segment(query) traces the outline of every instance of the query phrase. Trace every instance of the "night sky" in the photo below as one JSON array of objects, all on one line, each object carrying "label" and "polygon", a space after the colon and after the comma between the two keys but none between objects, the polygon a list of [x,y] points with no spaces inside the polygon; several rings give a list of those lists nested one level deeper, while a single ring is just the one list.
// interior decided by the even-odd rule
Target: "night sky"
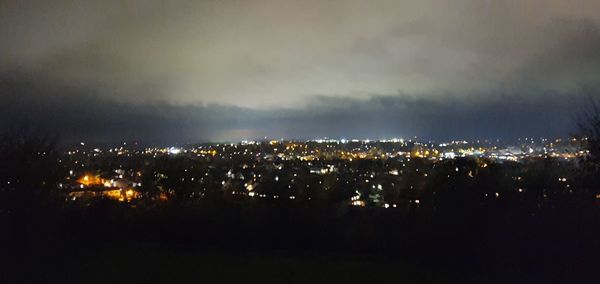
[{"label": "night sky", "polygon": [[135,140],[147,143],[182,143],[267,138],[389,138],[396,137],[444,140],[453,139],[567,136],[575,130],[574,117],[600,85],[600,1],[519,0],[509,1],[251,1],[4,1],[0,2],[0,127],[27,125],[59,134],[64,141],[87,141],[108,142]]}]

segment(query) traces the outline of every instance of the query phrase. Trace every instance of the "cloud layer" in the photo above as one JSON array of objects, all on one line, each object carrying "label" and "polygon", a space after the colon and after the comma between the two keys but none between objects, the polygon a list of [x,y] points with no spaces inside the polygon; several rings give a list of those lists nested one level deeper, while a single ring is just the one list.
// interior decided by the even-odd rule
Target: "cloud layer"
[{"label": "cloud layer", "polygon": [[239,141],[245,139],[286,138],[290,139],[341,138],[362,138],[366,139],[399,137],[410,138],[417,136],[423,140],[472,139],[512,139],[520,137],[546,137],[565,136],[574,130],[574,119],[577,114],[588,98],[579,94],[590,92],[586,90],[575,93],[559,93],[555,92],[535,93],[519,96],[508,93],[487,94],[497,99],[491,100],[471,100],[461,97],[438,99],[423,98],[402,94],[383,94],[360,98],[321,96],[311,97],[308,105],[301,108],[282,108],[256,109],[214,104],[179,106],[161,102],[133,103],[116,102],[97,95],[94,91],[53,84],[48,81],[13,76],[2,80],[0,86],[9,93],[0,98],[0,129],[25,123],[43,130],[59,134],[64,142],[92,141],[99,142],[137,141],[147,145],[204,142]]},{"label": "cloud layer", "polygon": [[600,6],[597,0],[559,1],[514,0],[502,1],[292,1],[270,0],[242,1],[110,1],[7,1],[0,4],[0,61],[3,125],[20,117],[52,127],[75,139],[114,140],[136,138],[155,141],[228,140],[263,137],[365,137],[418,136],[434,138],[542,136],[563,135],[573,130],[570,117],[582,105],[582,90],[597,89],[600,85]]}]

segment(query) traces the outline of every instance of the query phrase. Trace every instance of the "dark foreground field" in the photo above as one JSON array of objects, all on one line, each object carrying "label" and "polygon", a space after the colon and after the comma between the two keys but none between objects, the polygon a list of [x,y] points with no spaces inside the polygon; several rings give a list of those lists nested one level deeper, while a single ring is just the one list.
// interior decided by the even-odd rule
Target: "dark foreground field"
[{"label": "dark foreground field", "polygon": [[93,249],[88,248],[57,255],[41,255],[37,259],[25,260],[28,264],[12,272],[9,278],[4,278],[4,282],[31,282],[46,283],[50,282],[71,283],[198,283],[226,282],[277,283],[313,283],[318,282],[341,283],[363,283],[368,281],[385,282],[432,282],[437,283],[473,279],[471,273],[467,275],[458,271],[449,271],[449,267],[440,269],[396,259],[338,254],[290,253],[283,251],[258,251],[248,252],[212,251],[167,247],[157,244],[122,243],[109,246],[101,245]]},{"label": "dark foreground field", "polygon": [[366,282],[385,283],[597,283],[595,272],[600,261],[599,221],[593,208],[556,210],[538,216],[522,217],[507,211],[502,216],[497,213],[448,211],[445,215],[407,214],[382,209],[302,208],[268,204],[236,205],[210,206],[187,210],[154,209],[150,211],[135,210],[116,204],[105,204],[100,206],[65,210],[55,214],[46,214],[38,219],[6,222],[4,228],[12,228],[4,234],[0,283],[175,283],[250,282],[273,283],[362,283]]}]

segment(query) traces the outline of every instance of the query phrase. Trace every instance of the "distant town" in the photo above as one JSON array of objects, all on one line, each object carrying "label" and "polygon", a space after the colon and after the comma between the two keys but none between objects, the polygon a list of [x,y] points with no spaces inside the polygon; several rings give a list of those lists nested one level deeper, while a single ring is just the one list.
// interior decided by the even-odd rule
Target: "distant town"
[{"label": "distant town", "polygon": [[[537,162],[551,160],[558,165],[571,165],[560,169],[571,169],[588,153],[584,146],[587,139],[542,139],[524,138],[513,144],[503,144],[499,140],[455,141],[436,143],[402,139],[370,140],[323,139],[304,141],[275,140],[267,141],[244,141],[237,143],[202,144],[183,147],[144,148],[125,143],[120,147],[100,148],[82,143],[66,151],[60,162],[68,174],[58,186],[68,202],[85,203],[100,198],[132,203],[141,198],[158,202],[174,199],[190,202],[215,194],[223,198],[287,200],[291,202],[338,198],[353,206],[409,209],[431,205],[436,193],[432,186],[446,183],[442,179],[481,179],[493,168],[509,174],[507,186],[497,191],[490,191],[490,187],[478,185],[481,200],[502,198],[506,195],[523,194],[529,189],[527,175],[531,173],[530,167]],[[550,181],[555,190],[569,192],[571,185],[570,171],[558,171]],[[542,199],[551,197],[550,188],[541,193]]]}]

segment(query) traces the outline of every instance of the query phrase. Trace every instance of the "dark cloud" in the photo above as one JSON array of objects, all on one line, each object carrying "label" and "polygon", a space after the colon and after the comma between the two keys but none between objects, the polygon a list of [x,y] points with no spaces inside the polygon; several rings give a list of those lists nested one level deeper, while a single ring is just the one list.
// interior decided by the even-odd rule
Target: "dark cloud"
[{"label": "dark cloud", "polygon": [[432,100],[406,95],[373,95],[368,98],[358,98],[317,96],[311,97],[306,107],[289,109],[278,108],[261,110],[219,105],[177,106],[163,102],[127,103],[109,100],[93,91],[74,88],[28,77],[11,77],[2,79],[1,113],[0,118],[3,128],[21,124],[24,120],[31,125],[60,135],[65,143],[72,143],[80,140],[102,142],[137,141],[147,144],[191,143],[205,141],[238,141],[244,139],[280,138],[309,139],[326,137],[337,138],[384,138],[417,136],[423,139],[445,140],[450,139],[541,137],[563,136],[574,130],[574,116],[584,104],[587,97],[573,93],[538,93],[521,96],[499,93],[489,95],[498,98],[493,101],[471,101],[462,97]]},{"label": "dark cloud", "polygon": [[572,130],[572,114],[583,104],[581,90],[600,88],[600,4],[595,0],[559,1],[514,0],[500,1],[455,0],[451,1],[295,1],[273,0],[245,1],[108,1],[6,1],[0,3],[0,22],[1,122],[4,126],[23,119],[61,133],[66,140],[88,139],[102,141],[137,139],[160,143],[249,139],[267,136],[293,138],[418,136],[435,139],[565,135]]}]

